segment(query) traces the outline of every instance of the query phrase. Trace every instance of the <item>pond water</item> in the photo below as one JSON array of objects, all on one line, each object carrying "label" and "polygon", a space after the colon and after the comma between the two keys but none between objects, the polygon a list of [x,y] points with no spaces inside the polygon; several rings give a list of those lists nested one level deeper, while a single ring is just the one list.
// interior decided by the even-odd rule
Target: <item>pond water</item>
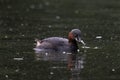
[{"label": "pond water", "polygon": [[[120,0],[0,0],[0,80],[119,80],[120,78],[120,21]],[[53,36],[63,37],[67,37],[69,31],[74,28],[79,28],[82,32],[82,38],[86,44],[86,47],[79,43],[79,52],[77,55],[73,55],[64,53],[59,54],[55,53],[38,53],[33,50],[35,47],[35,38],[41,39]],[[77,57],[71,62],[71,56]]]}]

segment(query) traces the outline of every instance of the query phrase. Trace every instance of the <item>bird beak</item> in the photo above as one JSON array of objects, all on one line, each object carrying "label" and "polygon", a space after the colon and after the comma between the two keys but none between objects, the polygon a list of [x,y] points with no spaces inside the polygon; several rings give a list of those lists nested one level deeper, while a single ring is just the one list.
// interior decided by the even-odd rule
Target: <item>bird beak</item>
[{"label": "bird beak", "polygon": [[86,44],[83,40],[79,41],[85,46]]},{"label": "bird beak", "polygon": [[80,37],[76,37],[75,40],[82,43],[84,45],[86,45],[84,41],[83,40],[82,41]]}]

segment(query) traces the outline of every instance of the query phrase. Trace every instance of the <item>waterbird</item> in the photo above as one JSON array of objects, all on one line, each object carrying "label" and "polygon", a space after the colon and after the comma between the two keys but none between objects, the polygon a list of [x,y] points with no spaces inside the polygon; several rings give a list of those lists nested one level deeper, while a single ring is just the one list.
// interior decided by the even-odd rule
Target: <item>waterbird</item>
[{"label": "waterbird", "polygon": [[59,53],[63,52],[66,53],[64,52],[69,53],[77,53],[78,48],[79,50],[77,43],[77,42],[81,42],[84,46],[85,45],[84,41],[81,39],[81,31],[78,29],[72,29],[68,34],[68,40],[67,38],[59,37],[51,37],[40,40],[41,39],[35,39],[36,43],[36,48],[35,46],[34,50],[38,51],[42,52],[40,51],[47,52],[59,52]]}]

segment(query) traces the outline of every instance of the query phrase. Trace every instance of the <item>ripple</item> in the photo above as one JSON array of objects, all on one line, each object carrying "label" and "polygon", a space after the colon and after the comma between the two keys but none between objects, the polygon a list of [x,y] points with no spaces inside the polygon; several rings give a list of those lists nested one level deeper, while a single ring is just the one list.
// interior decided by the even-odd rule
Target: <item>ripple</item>
[{"label": "ripple", "polygon": [[13,60],[20,61],[21,61],[25,59],[23,57],[19,58],[15,57],[17,58],[13,58]]}]

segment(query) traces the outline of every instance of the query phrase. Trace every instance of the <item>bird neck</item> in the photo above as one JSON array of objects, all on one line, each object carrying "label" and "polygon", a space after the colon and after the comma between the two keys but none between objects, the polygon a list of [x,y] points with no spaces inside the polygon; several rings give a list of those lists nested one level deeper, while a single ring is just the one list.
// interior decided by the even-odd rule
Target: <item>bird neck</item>
[{"label": "bird neck", "polygon": [[78,47],[77,43],[75,39],[69,39],[70,48],[72,53],[77,53]]},{"label": "bird neck", "polygon": [[75,39],[69,39],[69,43],[72,45],[77,45],[77,43]]},{"label": "bird neck", "polygon": [[68,37],[69,40],[74,39],[74,37],[73,33],[69,32]]},{"label": "bird neck", "polygon": [[70,44],[71,52],[76,53],[77,53],[78,45],[77,46],[77,41],[75,39],[74,35],[70,32],[68,36],[69,44]]},{"label": "bird neck", "polygon": [[71,32],[69,32],[68,39],[70,44],[78,45],[77,44],[77,43],[74,36]]}]

